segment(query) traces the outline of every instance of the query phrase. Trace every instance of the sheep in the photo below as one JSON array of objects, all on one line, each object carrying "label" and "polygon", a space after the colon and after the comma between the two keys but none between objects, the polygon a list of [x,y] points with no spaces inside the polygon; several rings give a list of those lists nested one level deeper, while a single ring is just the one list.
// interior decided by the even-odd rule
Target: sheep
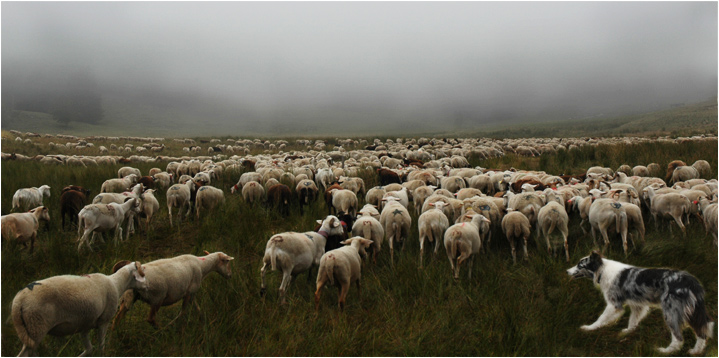
[{"label": "sheep", "polygon": [[289,208],[292,195],[289,187],[285,185],[281,184],[277,184],[270,187],[267,191],[267,204],[275,207],[285,216],[289,216]]},{"label": "sheep", "polygon": [[[150,311],[146,321],[155,328],[159,327],[156,320],[156,315],[161,307],[171,305],[183,299],[182,308],[176,319],[180,317],[190,305],[204,278],[212,272],[216,272],[226,279],[231,277],[230,261],[235,259],[222,252],[209,253],[205,251],[206,256],[197,256],[188,254],[170,258],[156,260],[143,265],[145,276],[149,283],[149,287],[124,290],[119,303],[119,310],[112,324],[113,331],[132,307],[135,301],[139,300],[150,305]],[[119,261],[112,270],[119,271],[129,263],[128,261]]]},{"label": "sheep", "polygon": [[349,287],[355,281],[358,289],[358,296],[361,292],[361,287],[360,283],[361,273],[361,261],[359,252],[370,246],[373,241],[360,237],[354,237],[340,242],[346,246],[327,252],[321,257],[317,276],[315,296],[315,310],[319,310],[319,304],[321,296],[321,290],[327,282],[334,285],[335,283],[340,286],[339,300],[339,308],[343,312]]},{"label": "sheep", "polygon": [[425,200],[433,194],[436,186],[427,185],[429,186],[422,186],[415,189],[412,193],[415,211],[416,215],[420,215]]},{"label": "sheep", "polygon": [[173,175],[169,173],[163,172],[159,173],[157,173],[152,175],[153,180],[154,178],[154,183],[161,189],[165,190],[169,188],[173,181]]},{"label": "sheep", "polygon": [[43,200],[45,196],[50,197],[50,187],[47,185],[43,185],[38,188],[35,187],[18,189],[14,194],[12,200],[12,206],[11,210],[15,210],[17,209],[23,212],[36,207],[43,205]]},{"label": "sheep", "polygon": [[680,160],[675,160],[671,162],[670,162],[667,167],[667,172],[666,176],[665,181],[668,182],[672,179],[674,170],[678,167],[682,166],[686,166],[686,163]]},{"label": "sheep", "polygon": [[39,206],[26,213],[16,213],[0,216],[1,226],[1,233],[3,241],[12,241],[22,243],[26,248],[28,239],[31,243],[30,250],[31,254],[34,250],[34,244],[37,237],[37,233],[39,226],[39,221],[42,220],[47,222],[51,221],[47,207]]},{"label": "sheep", "polygon": [[611,199],[595,199],[591,205],[588,213],[588,217],[591,227],[591,231],[592,237],[596,246],[596,231],[600,232],[604,240],[605,246],[609,244],[609,239],[607,231],[613,225],[617,233],[621,235],[622,239],[625,256],[627,255],[628,248],[627,241],[627,228],[628,224],[626,210],[622,204]]},{"label": "sheep", "polygon": [[93,347],[90,341],[89,333],[90,329],[96,329],[100,351],[104,351],[105,335],[110,322],[115,314],[120,296],[126,289],[140,289],[149,287],[143,268],[138,261],[109,276],[99,273],[79,276],[65,275],[52,277],[30,283],[15,295],[11,308],[11,316],[15,330],[24,346],[18,356],[37,355],[37,349],[46,335],[63,336],[81,332],[85,349],[80,356],[87,356],[93,352]]},{"label": "sheep", "polygon": [[195,204],[195,210],[198,221],[200,217],[200,209],[203,208],[208,210],[212,210],[217,206],[225,203],[224,193],[222,190],[209,185],[204,185],[197,189]]},{"label": "sheep", "polygon": [[265,194],[265,191],[261,184],[255,181],[250,181],[243,186],[241,193],[243,198],[245,202],[252,204],[261,201]]},{"label": "sheep", "polygon": [[481,196],[482,192],[478,189],[472,188],[461,188],[456,194],[455,192],[455,196],[458,200],[462,200],[474,197],[475,196]]},{"label": "sheep", "polygon": [[[383,199],[389,197],[395,197],[399,199],[398,202],[403,206],[408,209],[409,202],[408,189],[403,187],[399,190],[395,191],[387,191],[383,197]],[[380,208],[382,207],[381,205]]]},{"label": "sheep", "polygon": [[[644,177],[648,177],[650,173],[647,167],[645,166],[638,165],[634,167],[633,166],[631,173],[634,177],[635,176]],[[626,174],[630,174],[630,173],[626,173]]]},{"label": "sheep", "polygon": [[138,177],[134,174],[130,174],[120,179],[109,179],[104,182],[101,187],[101,193],[120,193],[124,191],[128,191],[131,186],[137,184]]},{"label": "sheep", "polygon": [[703,178],[711,178],[712,173],[710,163],[705,160],[696,160],[692,165],[692,166],[698,173],[698,177]]},{"label": "sheep", "polygon": [[468,275],[470,280],[471,278],[474,255],[479,252],[482,244],[480,236],[480,227],[482,222],[490,222],[482,214],[476,214],[472,215],[465,215],[472,220],[469,222],[464,222],[452,225],[445,231],[444,238],[444,244],[455,279],[459,279],[460,266],[464,261],[469,260],[468,267]]},{"label": "sheep", "polygon": [[378,174],[380,183],[381,185],[385,186],[392,183],[396,183],[401,184],[401,180],[398,174],[395,172],[387,168],[380,168],[376,170]]},{"label": "sheep", "polygon": [[463,178],[459,176],[451,176],[445,177],[440,178],[440,183],[441,183],[440,187],[449,191],[452,193],[456,193],[461,189],[466,187],[466,184]]},{"label": "sheep", "polygon": [[[682,221],[682,215],[688,215],[691,209],[691,204],[688,198],[682,194],[676,193],[656,194],[654,188],[650,186],[644,189],[650,201],[650,213],[652,214],[655,224],[656,229],[659,230],[659,223],[658,218],[672,218],[680,228],[685,236],[686,234],[686,229]],[[670,232],[672,227],[670,222],[669,224]]]},{"label": "sheep", "polygon": [[313,180],[306,179],[297,183],[295,192],[296,190],[300,207],[300,211],[301,215],[305,215],[303,211],[304,206],[308,206],[318,198],[319,190]]},{"label": "sheep", "polygon": [[531,229],[529,221],[525,215],[520,212],[509,209],[507,214],[503,218],[501,224],[502,230],[510,243],[513,261],[516,265],[516,253],[515,240],[521,237],[524,241],[524,259],[528,260],[527,245],[527,241],[530,235],[530,229]]},{"label": "sheep", "polygon": [[329,215],[323,220],[317,220],[317,225],[314,231],[326,238],[325,252],[331,251],[341,246],[340,242],[347,239],[346,231],[339,218],[335,216]]},{"label": "sheep", "polygon": [[[555,201],[551,201],[539,210],[537,217],[537,231],[538,233],[541,227],[542,233],[546,240],[548,251],[553,251],[549,235],[557,228],[560,232],[563,238],[566,257],[567,262],[569,262],[569,251],[567,238],[568,236],[568,216],[563,205],[558,203]],[[539,235],[537,232],[537,238]]]},{"label": "sheep", "polygon": [[697,179],[701,177],[697,169],[692,166],[680,166],[675,168],[672,174],[671,178],[669,182],[671,184],[682,181],[686,181],[692,179]]},{"label": "sheep", "polygon": [[354,217],[356,215],[358,204],[357,196],[351,190],[341,189],[331,189],[332,201],[332,206],[337,213],[346,213]]},{"label": "sheep", "polygon": [[[361,216],[356,220],[352,227],[352,236],[359,236],[372,241],[370,248],[372,252],[372,257],[375,264],[377,263],[377,257],[382,245],[385,233],[382,225],[379,220],[379,213],[375,208],[368,204],[360,211]],[[376,212],[376,218],[374,215]]]},{"label": "sheep", "polygon": [[[632,203],[626,202],[621,199],[619,200],[626,211],[627,217],[627,227],[628,232],[631,230],[636,230],[642,242],[646,241],[645,240],[645,228],[641,210],[639,206]],[[633,244],[634,242],[633,238],[632,240]]]},{"label": "sheep", "polygon": [[411,224],[411,218],[407,209],[398,202],[396,197],[389,197],[385,198],[381,200],[386,203],[381,212],[380,218],[380,222],[384,230],[386,238],[389,241],[391,261],[393,264],[394,245],[394,241],[401,242],[403,241],[404,237],[408,236]]},{"label": "sheep", "polygon": [[[122,235],[121,223],[130,217],[131,213],[139,213],[139,200],[135,198],[131,198],[123,204],[112,203],[108,204],[91,204],[84,207],[78,215],[78,236],[83,229],[85,230],[79,238],[78,253],[85,244],[91,252],[92,250],[88,238],[89,234],[93,232],[93,239],[98,232],[102,233],[114,229],[115,231],[115,243]],[[129,238],[130,224],[128,220],[128,226],[125,240]]]},{"label": "sheep", "polygon": [[78,186],[69,186],[64,188],[63,188],[60,200],[62,224],[63,231],[65,227],[65,218],[66,214],[69,215],[70,221],[76,223],[77,215],[85,205],[91,191]]},{"label": "sheep", "polygon": [[359,197],[362,197],[365,193],[365,186],[364,182],[361,178],[355,177],[351,177],[339,176],[338,182],[343,189],[351,190],[353,192]]},{"label": "sheep", "polygon": [[372,188],[368,190],[365,196],[365,203],[374,205],[378,207],[380,206],[380,202],[386,192],[383,187],[381,187],[377,186]]},{"label": "sheep", "polygon": [[[286,303],[285,295],[291,281],[292,277],[307,271],[308,281],[311,281],[311,271],[312,265],[319,265],[320,259],[325,252],[326,238],[321,234],[314,232],[296,233],[298,232],[286,232],[274,235],[267,242],[261,270],[261,288],[260,295],[264,296],[266,289],[265,275],[269,267],[272,271],[279,270],[282,272],[283,278],[279,288],[280,304]],[[334,221],[333,225],[339,225],[338,221]]]},{"label": "sheep", "polygon": [[185,213],[185,217],[189,216],[192,206],[191,200],[193,191],[196,191],[196,182],[190,180],[183,184],[175,184],[168,189],[166,193],[166,199],[171,227],[173,226],[172,221],[172,208],[176,207],[179,208],[178,213],[180,223],[182,220],[182,213],[183,207],[187,206],[187,212]]},{"label": "sheep", "polygon": [[445,202],[439,201],[433,204],[431,202],[429,205],[435,208],[421,214],[418,220],[419,242],[420,247],[419,268],[423,268],[423,263],[424,243],[425,239],[434,244],[434,256],[436,257],[440,244],[440,240],[444,232],[449,226],[449,221],[447,217],[443,212],[443,207],[447,205]]},{"label": "sheep", "polygon": [[142,195],[142,200],[140,214],[141,217],[146,217],[146,230],[149,230],[151,220],[155,213],[159,212],[159,203],[153,194],[157,191],[154,189],[149,189],[144,191]]},{"label": "sheep", "polygon": [[118,178],[122,178],[130,174],[135,174],[138,178],[142,176],[140,170],[136,168],[132,167],[126,167],[128,166],[124,167],[123,167],[118,170]]},{"label": "sheep", "polygon": [[326,168],[323,168],[318,170],[315,176],[315,181],[318,188],[323,191],[326,191],[328,188],[336,179],[330,169]]},{"label": "sheep", "polygon": [[530,193],[514,194],[510,192],[506,192],[504,195],[505,202],[505,206],[508,210],[510,208],[522,212],[529,219],[532,226],[535,226],[537,219],[537,214],[538,212],[544,204],[544,203],[538,193]]},{"label": "sheep", "polygon": [[699,198],[699,206],[702,213],[705,230],[707,234],[710,230],[714,238],[714,243],[717,247],[717,243],[718,231],[717,229],[718,225],[718,216],[717,203],[711,201],[706,198]]}]

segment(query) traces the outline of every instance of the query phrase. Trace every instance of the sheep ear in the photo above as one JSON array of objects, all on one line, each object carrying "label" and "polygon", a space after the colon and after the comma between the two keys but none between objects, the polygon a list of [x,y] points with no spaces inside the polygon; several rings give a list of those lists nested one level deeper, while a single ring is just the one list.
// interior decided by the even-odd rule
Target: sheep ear
[{"label": "sheep ear", "polygon": [[112,271],[114,273],[116,272],[123,267],[132,262],[128,260],[122,260],[120,261],[119,261],[113,266]]},{"label": "sheep ear", "polygon": [[332,225],[332,227],[336,227],[335,228],[340,226],[340,223],[338,222],[334,222]]},{"label": "sheep ear", "polygon": [[316,220],[317,224],[321,224],[320,225],[322,224],[322,220]]}]

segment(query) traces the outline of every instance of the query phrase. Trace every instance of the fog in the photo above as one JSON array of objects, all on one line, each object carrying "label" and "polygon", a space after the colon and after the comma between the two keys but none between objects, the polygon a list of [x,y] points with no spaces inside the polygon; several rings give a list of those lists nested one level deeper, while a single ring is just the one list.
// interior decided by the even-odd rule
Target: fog
[{"label": "fog", "polygon": [[[153,115],[179,109],[219,124],[232,123],[234,128],[242,128],[243,122],[331,121],[337,124],[402,122],[436,128],[444,123],[472,127],[506,121],[544,120],[609,116],[666,108],[673,104],[703,101],[717,95],[717,2],[568,3],[564,2],[359,3],[193,2],[106,2],[100,3],[2,2],[2,49],[3,107],[15,92],[30,96],[40,92],[63,91],[66,78],[80,75],[102,98],[104,108],[109,102],[135,108],[152,108]],[[117,111],[105,110],[105,120],[110,121]],[[148,120],[165,120],[160,114]]]}]

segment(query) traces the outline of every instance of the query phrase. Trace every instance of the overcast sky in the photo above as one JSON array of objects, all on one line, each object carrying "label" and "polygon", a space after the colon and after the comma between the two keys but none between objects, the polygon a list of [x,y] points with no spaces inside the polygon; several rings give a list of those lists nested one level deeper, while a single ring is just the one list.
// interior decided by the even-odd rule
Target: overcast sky
[{"label": "overcast sky", "polygon": [[701,101],[717,94],[717,2],[566,3],[506,2],[415,3],[355,2],[351,3],[201,2],[104,2],[100,3],[2,2],[2,72],[32,65],[47,72],[86,71],[106,90],[142,93],[182,94],[233,106],[244,106],[260,112],[287,111],[316,111],[325,108],[356,111],[383,109],[411,113],[481,113],[483,117],[525,115],[568,108],[568,113],[594,114],[626,107]]}]

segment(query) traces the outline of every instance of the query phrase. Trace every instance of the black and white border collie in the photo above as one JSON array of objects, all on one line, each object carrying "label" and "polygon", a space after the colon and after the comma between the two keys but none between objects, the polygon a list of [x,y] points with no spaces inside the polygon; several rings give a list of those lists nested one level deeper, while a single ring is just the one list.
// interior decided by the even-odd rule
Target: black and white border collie
[{"label": "black and white border collie", "polygon": [[703,288],[697,279],[686,272],[669,269],[645,268],[636,267],[604,258],[596,251],[581,259],[577,265],[567,270],[568,274],[574,278],[586,277],[591,278],[604,295],[607,306],[602,314],[593,324],[581,326],[582,330],[591,331],[613,323],[623,315],[625,304],[632,308],[628,326],[621,334],[631,333],[654,306],[662,308],[665,321],[671,331],[672,341],[668,347],[657,349],[663,353],[672,353],[680,349],[683,343],[682,330],[687,324],[693,329],[697,337],[696,345],[688,352],[693,355],[703,353],[707,339],[712,338],[714,325],[706,311]]}]

